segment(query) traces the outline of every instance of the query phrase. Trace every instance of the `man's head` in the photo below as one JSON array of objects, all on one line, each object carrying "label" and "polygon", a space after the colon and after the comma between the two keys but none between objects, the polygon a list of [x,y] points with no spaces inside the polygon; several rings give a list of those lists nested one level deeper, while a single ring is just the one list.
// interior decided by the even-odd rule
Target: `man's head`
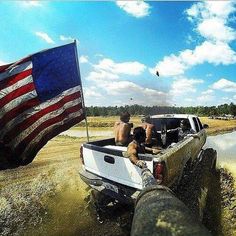
[{"label": "man's head", "polygon": [[188,126],[189,124],[187,120],[181,120],[180,122],[180,126],[183,130],[187,130],[188,128]]},{"label": "man's head", "polygon": [[142,123],[146,123],[144,122],[149,123],[151,122],[151,120],[150,116],[146,116],[142,118],[141,121]]},{"label": "man's head", "polygon": [[120,119],[122,122],[129,122],[130,118],[130,116],[129,112],[123,112],[122,114],[121,112]]},{"label": "man's head", "polygon": [[136,127],[133,132],[134,140],[138,142],[138,143],[142,143],[145,142],[146,137],[146,133],[144,129],[141,127]]}]

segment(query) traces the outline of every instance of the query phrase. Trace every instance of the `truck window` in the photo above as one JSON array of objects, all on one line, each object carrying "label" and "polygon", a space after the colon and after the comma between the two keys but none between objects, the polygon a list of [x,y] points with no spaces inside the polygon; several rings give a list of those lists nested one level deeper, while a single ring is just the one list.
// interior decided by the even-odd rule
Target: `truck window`
[{"label": "truck window", "polygon": [[166,126],[166,128],[167,130],[172,129],[176,129],[174,128],[180,127],[180,121],[182,120],[186,120],[187,122],[188,128],[191,128],[191,126],[188,119],[172,118],[154,118],[150,120],[153,122],[151,123],[155,125],[157,131],[162,131],[160,130],[164,127],[162,126]]},{"label": "truck window", "polygon": [[200,130],[204,129],[203,128],[202,124],[199,118],[197,118],[199,126],[200,126]]},{"label": "truck window", "polygon": [[194,124],[197,132],[201,131],[200,130],[199,126],[198,125],[197,119],[194,117],[193,118]]}]

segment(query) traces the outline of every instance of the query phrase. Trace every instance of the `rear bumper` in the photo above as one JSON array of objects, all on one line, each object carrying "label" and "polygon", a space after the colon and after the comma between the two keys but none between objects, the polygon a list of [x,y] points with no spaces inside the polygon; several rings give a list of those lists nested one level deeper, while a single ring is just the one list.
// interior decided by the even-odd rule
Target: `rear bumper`
[{"label": "rear bumper", "polygon": [[79,173],[82,180],[88,185],[92,188],[119,201],[120,202],[128,204],[133,204],[135,201],[140,191],[134,188],[129,187],[104,178],[85,170],[81,170]]}]

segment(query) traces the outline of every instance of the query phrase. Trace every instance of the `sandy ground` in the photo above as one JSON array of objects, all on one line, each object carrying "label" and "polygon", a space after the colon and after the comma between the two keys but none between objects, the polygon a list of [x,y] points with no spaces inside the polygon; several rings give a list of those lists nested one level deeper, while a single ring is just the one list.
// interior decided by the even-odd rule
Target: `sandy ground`
[{"label": "sandy ground", "polygon": [[81,180],[78,173],[81,168],[79,156],[79,151],[81,140],[65,137],[59,137],[51,140],[39,153],[34,161],[30,165],[10,170],[0,171],[0,235],[95,235],[127,235],[115,220],[107,221],[102,225],[97,222],[95,212],[91,207],[85,200],[88,195],[87,187]]}]

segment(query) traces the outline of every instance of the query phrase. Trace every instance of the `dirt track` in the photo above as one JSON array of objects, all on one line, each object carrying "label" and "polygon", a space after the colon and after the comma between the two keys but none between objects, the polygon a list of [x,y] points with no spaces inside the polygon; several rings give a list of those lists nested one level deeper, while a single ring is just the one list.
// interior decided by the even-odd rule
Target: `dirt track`
[{"label": "dirt track", "polygon": [[79,178],[78,172],[81,167],[79,157],[80,139],[76,139],[65,137],[57,137],[50,141],[39,153],[36,158],[30,165],[14,169],[2,171],[0,173],[0,235],[81,235],[124,235],[123,231],[119,226],[118,221],[106,221],[102,226],[97,222],[95,213],[84,200],[88,195],[85,184]]}]

